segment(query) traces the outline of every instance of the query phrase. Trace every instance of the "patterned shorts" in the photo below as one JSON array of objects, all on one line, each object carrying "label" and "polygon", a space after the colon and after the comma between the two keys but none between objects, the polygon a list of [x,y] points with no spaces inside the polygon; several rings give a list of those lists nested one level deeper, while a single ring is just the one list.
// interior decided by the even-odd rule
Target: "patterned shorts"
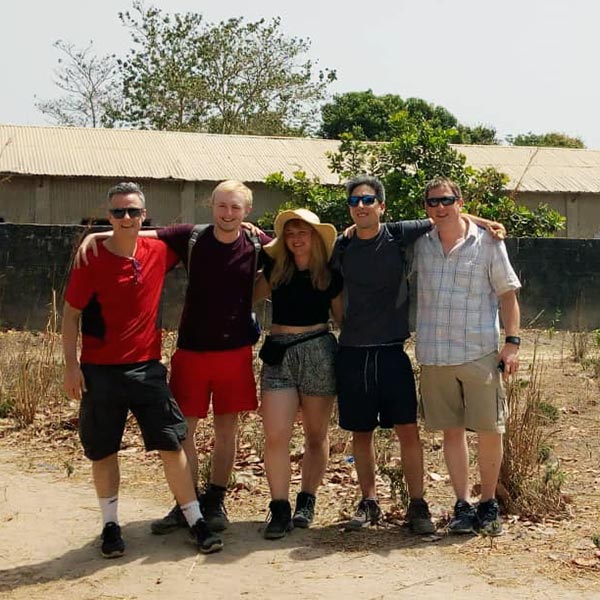
[{"label": "patterned shorts", "polygon": [[[261,391],[266,391],[293,388],[305,395],[314,396],[336,396],[335,357],[337,349],[337,341],[334,335],[330,333],[325,335],[300,343],[288,348],[280,365],[272,366],[263,363],[261,378]],[[281,334],[272,336],[275,341],[286,343],[314,335],[314,331],[298,334]]]}]

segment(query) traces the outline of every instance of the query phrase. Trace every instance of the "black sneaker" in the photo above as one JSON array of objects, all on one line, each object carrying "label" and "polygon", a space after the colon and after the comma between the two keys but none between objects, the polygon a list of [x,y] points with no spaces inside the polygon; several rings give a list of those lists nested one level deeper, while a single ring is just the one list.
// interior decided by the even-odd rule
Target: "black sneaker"
[{"label": "black sneaker", "polygon": [[101,536],[102,540],[101,551],[102,556],[106,558],[114,558],[122,556],[125,550],[125,545],[121,534],[121,530],[120,526],[113,522],[107,522],[104,527]]},{"label": "black sneaker", "polygon": [[207,554],[218,552],[223,549],[223,543],[220,537],[218,536],[209,529],[204,519],[200,518],[189,530],[189,534],[192,542],[197,546],[200,552]]},{"label": "black sneaker", "polygon": [[272,500],[269,505],[269,509],[270,513],[268,522],[264,530],[263,535],[265,539],[279,539],[284,537],[287,533],[293,529],[293,524],[291,516],[291,506],[288,500]]},{"label": "black sneaker", "polygon": [[293,523],[295,527],[304,528],[308,528],[314,518],[315,507],[316,499],[315,495],[305,492],[301,492],[297,494],[296,503],[293,519]]},{"label": "black sneaker", "polygon": [[448,526],[449,532],[457,534],[471,534],[476,532],[477,526],[477,514],[475,508],[468,502],[464,500],[459,500],[455,503],[454,510],[454,516]]},{"label": "black sneaker", "polygon": [[228,528],[229,522],[226,509],[224,504],[225,494],[225,490],[215,489],[209,486],[209,489],[199,496],[200,508],[206,522],[211,531],[217,532],[221,532]]},{"label": "black sneaker", "polygon": [[489,500],[478,504],[476,514],[478,531],[491,537],[502,535],[502,524],[499,517],[499,507],[497,499],[493,498]]},{"label": "black sneaker", "polygon": [[156,535],[162,535],[170,533],[180,528],[185,528],[189,526],[179,506],[176,503],[166,516],[151,523],[151,532]]},{"label": "black sneaker", "polygon": [[411,499],[406,514],[406,521],[410,529],[414,534],[421,535],[427,535],[435,532],[435,527],[432,521],[431,514],[429,510],[427,502],[423,498],[419,499]]},{"label": "black sneaker", "polygon": [[363,498],[359,503],[354,517],[345,525],[344,530],[347,531],[357,531],[370,525],[376,525],[381,518],[382,514],[377,500],[370,498]]}]

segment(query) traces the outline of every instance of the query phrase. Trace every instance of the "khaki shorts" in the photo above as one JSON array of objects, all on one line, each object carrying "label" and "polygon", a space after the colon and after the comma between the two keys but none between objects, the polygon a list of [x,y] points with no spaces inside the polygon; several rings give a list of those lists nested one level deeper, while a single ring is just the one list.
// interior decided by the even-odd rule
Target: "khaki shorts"
[{"label": "khaki shorts", "polygon": [[497,353],[493,352],[473,362],[450,366],[437,366],[425,365],[421,366],[420,385],[420,405],[421,415],[425,421],[425,427],[429,432],[453,428],[463,428],[477,432],[491,432],[504,433],[507,410],[505,392],[497,363]]}]

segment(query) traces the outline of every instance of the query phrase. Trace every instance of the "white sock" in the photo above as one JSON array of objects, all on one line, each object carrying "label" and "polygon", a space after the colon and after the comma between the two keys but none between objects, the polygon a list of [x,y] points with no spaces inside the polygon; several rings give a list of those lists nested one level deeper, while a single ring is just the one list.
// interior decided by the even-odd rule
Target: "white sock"
[{"label": "white sock", "polygon": [[180,508],[189,526],[192,527],[202,516],[198,500],[197,499],[190,502],[180,506]]},{"label": "white sock", "polygon": [[110,522],[118,523],[118,495],[106,498],[98,498],[102,514],[103,526]]}]

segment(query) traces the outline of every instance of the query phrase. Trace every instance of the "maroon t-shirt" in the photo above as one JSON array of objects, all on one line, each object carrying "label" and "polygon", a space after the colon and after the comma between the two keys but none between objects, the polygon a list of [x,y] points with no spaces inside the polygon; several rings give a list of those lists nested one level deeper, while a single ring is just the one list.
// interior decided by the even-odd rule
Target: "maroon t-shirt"
[{"label": "maroon t-shirt", "polygon": [[[232,243],[222,243],[215,238],[212,225],[197,238],[192,251],[189,278],[183,311],[179,328],[178,348],[196,351],[215,351],[239,348],[253,343],[255,338],[251,315],[255,254],[255,246],[244,232]],[[193,225],[184,224],[157,229],[158,237],[176,253],[186,267],[188,259],[188,245]],[[261,244],[267,244],[271,239],[264,234],[259,237]]]}]

